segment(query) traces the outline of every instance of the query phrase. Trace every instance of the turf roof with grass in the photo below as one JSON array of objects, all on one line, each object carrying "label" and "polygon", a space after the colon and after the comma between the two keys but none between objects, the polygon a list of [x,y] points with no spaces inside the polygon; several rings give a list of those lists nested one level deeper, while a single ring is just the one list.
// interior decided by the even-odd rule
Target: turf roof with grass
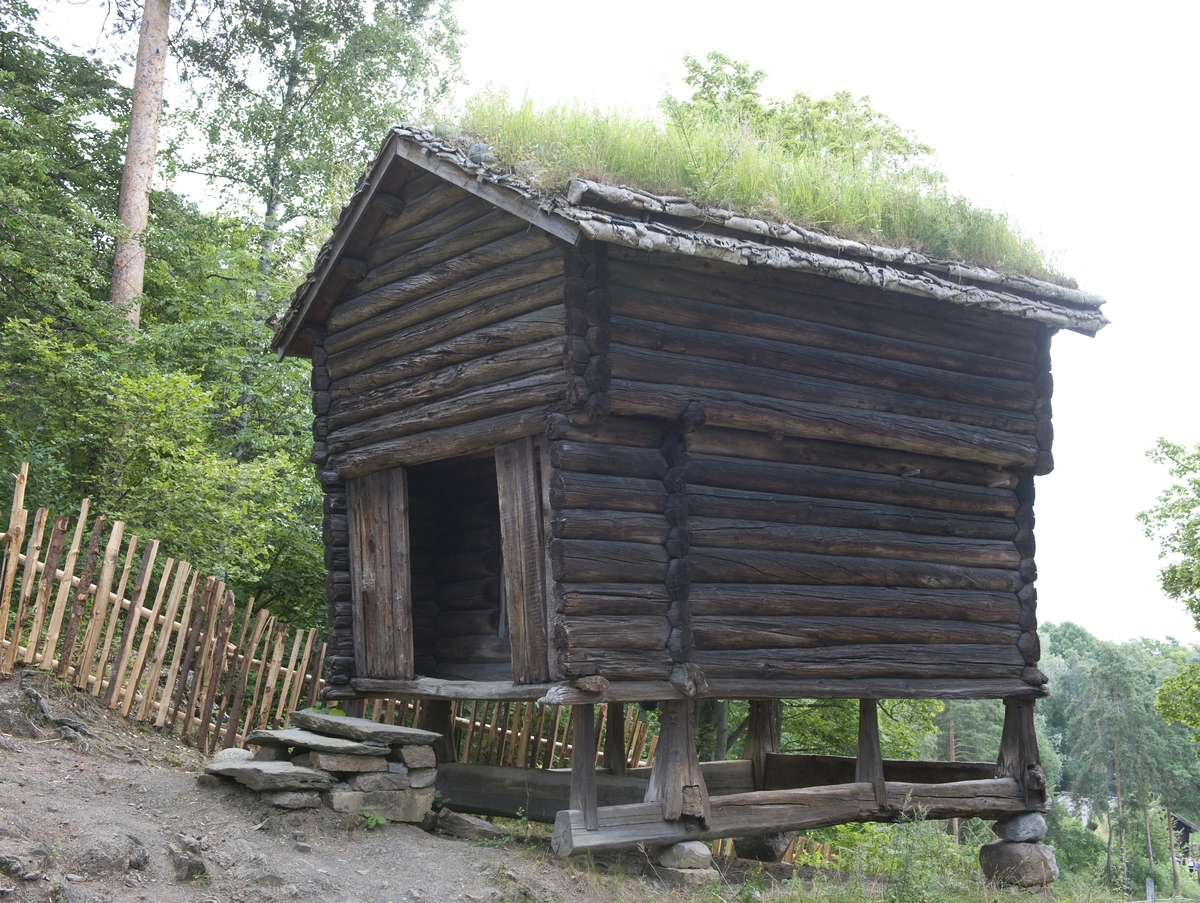
[{"label": "turf roof with grass", "polygon": [[977,206],[948,187],[945,176],[932,165],[932,150],[861,98],[842,93],[817,101],[800,92],[787,100],[766,100],[758,91],[765,74],[714,52],[703,62],[685,55],[691,99],[664,99],[658,116],[643,116],[576,103],[542,106],[493,91],[468,99],[459,127],[463,135],[486,144],[498,161],[488,168],[508,170],[541,192],[562,194],[573,177],[629,187],[773,221],[790,222],[838,236],[986,267],[1003,274],[1028,276],[1074,287],[1075,282],[1057,271],[1037,244],[1002,213]]}]

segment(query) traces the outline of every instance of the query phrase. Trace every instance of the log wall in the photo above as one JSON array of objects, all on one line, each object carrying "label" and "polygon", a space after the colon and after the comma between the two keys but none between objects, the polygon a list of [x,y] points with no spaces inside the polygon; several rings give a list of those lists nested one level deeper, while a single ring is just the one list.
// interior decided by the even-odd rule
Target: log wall
[{"label": "log wall", "polygon": [[[706,681],[767,689],[773,681],[877,680],[961,686],[1016,679],[1038,689],[1033,547],[1033,476],[1051,469],[1049,331],[1038,324],[842,287],[777,274],[704,264],[669,267],[647,254],[613,247],[586,262],[578,294],[589,302],[567,346],[580,383],[570,411],[551,420],[548,449],[555,644],[567,679],[597,673],[612,679],[664,680],[702,693]],[[579,402],[603,394],[595,414]]]}]

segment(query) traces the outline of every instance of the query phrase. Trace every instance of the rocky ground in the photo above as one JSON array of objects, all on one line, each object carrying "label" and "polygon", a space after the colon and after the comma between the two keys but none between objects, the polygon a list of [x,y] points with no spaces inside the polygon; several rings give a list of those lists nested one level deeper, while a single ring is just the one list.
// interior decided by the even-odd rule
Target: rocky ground
[{"label": "rocky ground", "polygon": [[197,782],[206,758],[165,734],[112,717],[89,697],[40,674],[0,679],[0,900],[129,903],[140,901],[388,901],[632,901],[687,895],[665,889],[643,856],[632,855],[600,861],[562,862],[551,855],[545,837],[515,838],[488,846],[426,833],[415,826],[390,824],[369,828],[361,814],[343,815],[323,808],[287,812],[268,805],[242,787],[221,781]]}]

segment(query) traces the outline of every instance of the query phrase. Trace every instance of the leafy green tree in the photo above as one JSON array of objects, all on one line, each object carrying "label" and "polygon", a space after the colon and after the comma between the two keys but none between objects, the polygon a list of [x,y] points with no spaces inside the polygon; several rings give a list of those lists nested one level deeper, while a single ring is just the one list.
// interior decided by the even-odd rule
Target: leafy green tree
[{"label": "leafy green tree", "polygon": [[1156,463],[1167,465],[1172,478],[1178,481],[1158,497],[1157,505],[1137,515],[1145,528],[1147,536],[1160,541],[1161,557],[1174,559],[1160,571],[1160,580],[1167,595],[1182,602],[1200,625],[1200,445],[1191,450],[1161,438],[1155,448],[1146,454]]},{"label": "leafy green tree", "polygon": [[362,0],[227,0],[218,24],[206,34],[199,33],[180,42],[185,71],[197,90],[197,104],[188,118],[208,142],[198,168],[258,205],[262,219],[259,299],[265,299],[285,228],[310,219],[325,228],[389,125],[427,109],[444,98],[457,71],[460,32],[448,0],[377,0],[370,6]]}]

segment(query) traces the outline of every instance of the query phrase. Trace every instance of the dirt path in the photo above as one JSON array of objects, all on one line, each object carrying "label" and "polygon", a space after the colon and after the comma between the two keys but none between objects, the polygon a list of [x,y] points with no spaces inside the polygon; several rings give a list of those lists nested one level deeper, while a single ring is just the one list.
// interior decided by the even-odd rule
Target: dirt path
[{"label": "dirt path", "polygon": [[[0,901],[262,901],[319,900],[372,903],[515,900],[592,902],[657,898],[653,887],[586,863],[564,864],[550,856],[544,845],[490,848],[425,833],[414,826],[388,825],[368,830],[364,819],[323,809],[286,812],[260,802],[257,795],[235,785],[204,786],[196,781],[205,759],[150,728],[136,729],[104,711],[89,697],[40,675],[21,681],[19,677],[0,680]],[[74,722],[81,731],[63,730],[39,715],[36,694],[43,698],[52,716]],[[203,862],[204,875],[188,879],[183,872],[189,862]]]}]

